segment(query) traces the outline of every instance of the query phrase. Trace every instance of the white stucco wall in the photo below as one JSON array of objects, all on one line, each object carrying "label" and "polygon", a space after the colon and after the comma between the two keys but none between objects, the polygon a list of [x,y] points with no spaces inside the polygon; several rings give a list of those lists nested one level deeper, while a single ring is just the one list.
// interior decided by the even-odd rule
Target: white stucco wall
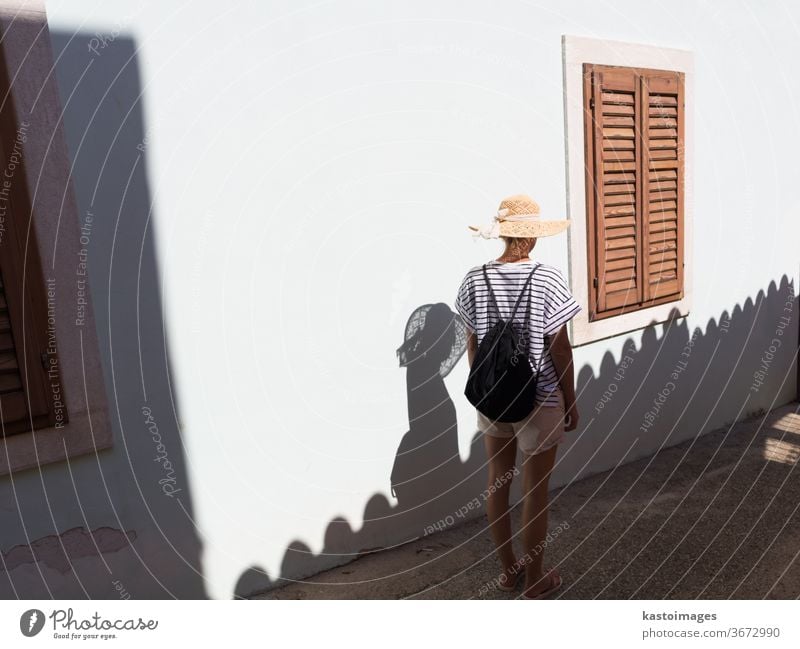
[{"label": "white stucco wall", "polygon": [[[395,356],[407,317],[418,305],[452,300],[466,269],[496,254],[497,244],[471,241],[466,225],[487,220],[503,195],[531,193],[547,216],[562,218],[566,210],[561,37],[563,33],[681,48],[695,53],[695,138],[693,307],[683,326],[705,328],[786,276],[797,286],[800,229],[798,108],[800,81],[788,66],[797,59],[800,9],[785,3],[764,3],[757,13],[744,2],[673,3],[670,8],[632,1],[608,3],[363,2],[183,3],[61,0],[47,3],[50,27],[64,37],[121,34],[133,44],[143,106],[145,170],[150,190],[150,225],[154,233],[172,375],[196,524],[203,543],[202,567],[209,596],[230,598],[241,573],[255,564],[277,579],[287,545],[299,540],[318,554],[329,521],[339,515],[360,529],[366,502],[377,493],[389,498],[389,476],[399,440],[408,429],[405,375]],[[653,452],[670,432],[637,441],[637,426],[678,357],[674,351],[647,357],[653,389],[617,394],[618,403],[635,402],[623,424],[600,418],[590,432],[561,449],[553,485]],[[752,328],[739,366],[731,348],[696,368],[716,388],[735,375],[715,410],[708,401],[674,402],[670,416],[680,422],[666,444],[715,428],[738,415],[758,358],[775,332],[769,317]],[[580,384],[618,360],[625,345],[642,346],[642,330],[575,349]],[[796,374],[776,363],[745,411],[786,403],[794,395]],[[461,454],[466,460],[475,413],[462,394],[467,371],[465,358],[445,380],[458,414]],[[567,238],[540,240],[534,255],[567,271]],[[593,416],[602,385],[595,384],[580,398],[586,424]],[[79,197],[88,195],[97,178],[75,176]],[[781,350],[784,360],[796,349],[796,305],[791,336]],[[116,41],[110,38],[96,57],[94,66],[109,61]],[[131,106],[120,102],[117,119],[123,121]],[[118,208],[112,195],[100,209]]]}]

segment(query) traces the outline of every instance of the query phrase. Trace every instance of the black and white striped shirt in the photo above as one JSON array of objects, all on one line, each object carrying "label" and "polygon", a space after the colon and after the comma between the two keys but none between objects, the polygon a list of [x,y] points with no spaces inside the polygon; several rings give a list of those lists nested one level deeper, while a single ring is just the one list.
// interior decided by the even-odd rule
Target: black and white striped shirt
[{"label": "black and white striped shirt", "polygon": [[[487,263],[487,273],[502,317],[506,319],[510,317],[515,302],[534,265],[538,267],[513,319],[513,325],[517,332],[522,332],[530,291],[531,311],[529,316],[528,357],[534,367],[539,367],[536,404],[559,406],[556,392],[558,385],[558,376],[549,353],[545,353],[544,336],[553,335],[582,308],[571,293],[563,276],[557,268],[531,260],[504,263],[493,260]],[[476,333],[479,343],[497,320],[497,313],[494,308],[490,309],[490,298],[481,265],[469,270],[458,291],[455,306],[467,327]]]}]

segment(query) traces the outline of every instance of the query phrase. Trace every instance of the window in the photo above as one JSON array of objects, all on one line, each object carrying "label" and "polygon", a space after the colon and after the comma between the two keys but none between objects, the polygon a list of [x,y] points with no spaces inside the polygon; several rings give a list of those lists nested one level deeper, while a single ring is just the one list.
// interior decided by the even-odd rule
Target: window
[{"label": "window", "polygon": [[70,161],[62,128],[65,111],[53,73],[55,62],[43,4],[26,11],[24,19],[0,15],[3,38],[0,42],[0,122],[0,477],[113,448],[113,432],[104,380],[102,356],[94,316],[94,302],[82,265],[91,244],[82,235],[89,216],[80,217],[72,185]]},{"label": "window", "polygon": [[567,232],[569,281],[573,294],[583,308],[571,321],[570,338],[574,347],[684,317],[690,313],[692,297],[694,98],[694,54],[688,50],[567,35],[562,36],[567,190],[567,212],[572,224]]},{"label": "window", "polygon": [[586,170],[586,201],[589,302],[589,321],[596,320],[682,299],[684,295],[684,247],[683,234],[684,212],[684,76],[683,72],[583,63]]},{"label": "window", "polygon": [[29,123],[18,121],[13,104],[5,58],[0,49],[0,88],[5,99],[0,106],[0,435],[4,436],[52,426],[60,427],[68,421],[61,396],[58,361],[55,343],[48,345],[48,306],[34,229],[30,227],[32,214],[24,166],[23,145],[28,136]]}]

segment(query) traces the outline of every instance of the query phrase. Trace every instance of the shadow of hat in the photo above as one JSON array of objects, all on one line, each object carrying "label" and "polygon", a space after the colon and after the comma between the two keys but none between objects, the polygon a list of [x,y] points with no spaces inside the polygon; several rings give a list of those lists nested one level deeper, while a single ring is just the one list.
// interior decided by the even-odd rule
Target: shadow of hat
[{"label": "shadow of hat", "polygon": [[444,303],[421,305],[411,314],[405,328],[405,341],[397,350],[400,367],[406,367],[413,363],[438,363],[438,371],[442,378],[449,373],[466,350],[466,330],[461,318]]}]

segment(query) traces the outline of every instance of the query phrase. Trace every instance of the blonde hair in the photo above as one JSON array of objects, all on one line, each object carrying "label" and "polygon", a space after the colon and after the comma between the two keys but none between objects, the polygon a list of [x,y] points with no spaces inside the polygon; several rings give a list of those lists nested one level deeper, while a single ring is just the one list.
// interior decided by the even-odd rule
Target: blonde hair
[{"label": "blonde hair", "polygon": [[521,256],[528,254],[533,248],[536,242],[537,238],[526,238],[501,236],[500,238],[505,242],[505,251],[511,251]]},{"label": "blonde hair", "polygon": [[511,244],[515,242],[520,242],[520,243],[524,242],[523,245],[527,245],[531,242],[535,243],[537,238],[535,237],[526,238],[520,237],[501,236],[500,238],[503,239],[506,244]]}]

